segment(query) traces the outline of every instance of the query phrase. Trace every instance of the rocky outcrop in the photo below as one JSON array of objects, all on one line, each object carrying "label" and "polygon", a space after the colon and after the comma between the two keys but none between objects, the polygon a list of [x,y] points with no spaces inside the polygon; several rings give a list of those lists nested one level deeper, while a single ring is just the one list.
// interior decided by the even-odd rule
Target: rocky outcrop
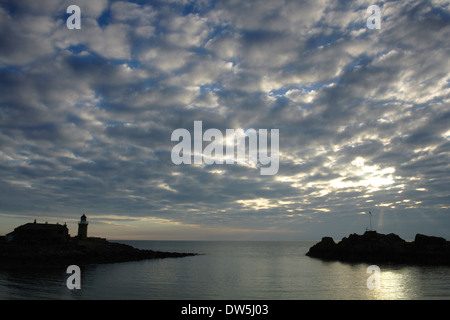
[{"label": "rocky outcrop", "polygon": [[354,262],[383,263],[399,263],[416,264],[439,265],[450,265],[450,242],[442,238],[417,234],[413,242],[407,242],[395,234],[380,234],[375,231],[367,231],[362,235],[352,234],[348,237],[344,237],[341,241],[337,243],[330,237],[324,237],[321,241],[310,248],[306,255],[312,257],[330,260],[336,260]]},{"label": "rocky outcrop", "polygon": [[37,244],[0,243],[0,267],[7,268],[33,268],[67,266],[74,264],[80,266],[95,264],[101,264],[143,260],[146,259],[183,257],[197,255],[193,253],[186,253],[166,252],[138,249],[125,244],[110,242],[103,239],[95,239],[81,241],[73,240],[68,243],[62,244]]}]

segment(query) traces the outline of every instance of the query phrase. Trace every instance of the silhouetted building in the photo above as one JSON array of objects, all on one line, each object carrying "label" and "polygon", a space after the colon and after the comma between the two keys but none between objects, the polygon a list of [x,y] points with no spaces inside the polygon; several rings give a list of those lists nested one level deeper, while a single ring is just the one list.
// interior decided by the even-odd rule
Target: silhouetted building
[{"label": "silhouetted building", "polygon": [[78,225],[79,225],[78,230],[78,239],[81,240],[86,240],[87,238],[87,232],[88,224],[86,216],[83,214]]},{"label": "silhouetted building", "polygon": [[62,225],[58,224],[37,223],[35,219],[34,223],[28,223],[15,228],[13,232],[9,233],[5,236],[6,241],[11,241],[21,243],[63,243],[68,241],[70,237],[67,226],[66,224]]}]

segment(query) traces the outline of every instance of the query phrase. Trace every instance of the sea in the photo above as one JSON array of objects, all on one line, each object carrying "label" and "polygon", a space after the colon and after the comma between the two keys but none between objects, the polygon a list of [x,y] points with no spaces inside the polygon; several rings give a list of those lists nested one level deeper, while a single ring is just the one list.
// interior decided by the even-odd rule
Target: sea
[{"label": "sea", "polygon": [[155,259],[131,262],[84,266],[80,268],[80,289],[69,289],[66,282],[71,275],[65,268],[22,270],[0,270],[0,299],[5,300],[200,300],[415,300],[446,300],[450,298],[450,267],[434,266],[413,266],[385,264],[374,267],[366,263],[349,263],[324,261],[306,256],[307,250],[318,241],[130,241],[115,241],[125,243],[141,249],[175,252],[193,252],[199,255],[180,258]]}]

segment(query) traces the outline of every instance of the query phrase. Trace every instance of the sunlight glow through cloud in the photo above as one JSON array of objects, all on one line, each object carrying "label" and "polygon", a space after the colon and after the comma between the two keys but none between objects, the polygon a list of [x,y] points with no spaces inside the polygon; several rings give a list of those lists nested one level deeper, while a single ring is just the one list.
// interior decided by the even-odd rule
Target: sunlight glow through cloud
[{"label": "sunlight glow through cloud", "polygon": [[[237,234],[242,237],[317,238],[325,234],[345,234],[349,226],[364,229],[363,213],[371,210],[382,231],[405,233],[431,230],[449,236],[450,112],[450,67],[449,63],[450,7],[443,1],[381,1],[383,20],[379,31],[366,28],[366,2],[302,1],[174,1],[134,2],[109,0],[83,1],[81,30],[67,30],[64,3],[45,1],[39,6],[30,0],[19,1],[5,0],[0,5],[0,217],[0,234],[9,233],[17,221],[28,222],[31,218],[74,222],[84,212],[108,238],[108,232],[124,238],[228,238]],[[228,129],[279,129],[279,170],[275,176],[261,177],[256,164],[244,162],[234,165],[174,165],[169,157],[172,148],[171,133],[178,128],[192,128],[193,121],[202,121],[205,128],[216,128],[223,133]],[[234,138],[224,136],[224,147],[234,144]]]}]

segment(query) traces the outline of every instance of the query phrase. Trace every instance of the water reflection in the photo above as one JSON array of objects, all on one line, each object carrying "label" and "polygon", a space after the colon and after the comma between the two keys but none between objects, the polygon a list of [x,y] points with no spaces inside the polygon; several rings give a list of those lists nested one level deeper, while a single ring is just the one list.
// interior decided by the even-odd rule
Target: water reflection
[{"label": "water reflection", "polygon": [[381,270],[381,285],[379,289],[371,290],[368,298],[390,300],[403,300],[426,299],[447,299],[450,291],[450,267],[440,266],[410,266],[400,265],[396,266],[388,265],[380,266]]},{"label": "water reflection", "polygon": [[411,271],[407,269],[402,271],[398,270],[386,270],[386,268],[381,270],[380,279],[380,288],[372,290],[372,295],[373,293],[375,299],[386,299],[390,300],[405,299],[415,299],[415,292],[416,287],[412,285],[411,275]]},{"label": "water reflection", "polygon": [[11,270],[1,270],[0,275],[0,299],[53,299],[56,297],[63,297],[67,295],[66,286],[65,270],[57,269],[13,269]]},{"label": "water reflection", "polygon": [[300,242],[279,243],[203,242],[175,242],[165,243],[141,242],[141,248],[183,252],[190,251],[205,253],[203,255],[178,259],[166,259],[92,266],[81,269],[81,290],[68,290],[65,282],[69,276],[65,269],[20,271],[16,270],[0,270],[0,299],[268,299],[281,300],[304,299],[443,299],[450,298],[450,267],[419,267],[392,265],[380,265],[380,289],[369,290],[367,286],[369,264],[355,263],[328,262],[304,256],[311,244]]}]

